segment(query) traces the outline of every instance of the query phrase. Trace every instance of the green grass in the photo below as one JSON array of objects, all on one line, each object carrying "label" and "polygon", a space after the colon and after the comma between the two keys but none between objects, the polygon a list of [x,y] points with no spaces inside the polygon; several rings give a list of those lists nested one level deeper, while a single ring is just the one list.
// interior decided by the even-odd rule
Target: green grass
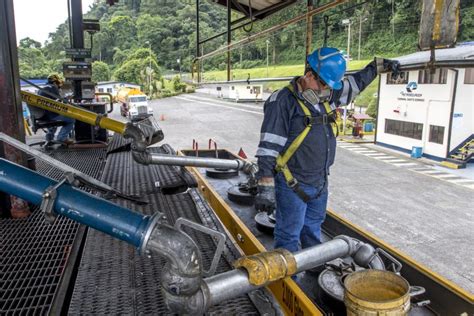
[{"label": "green grass", "polygon": [[[270,66],[268,69],[268,76],[266,67],[261,67],[249,69],[232,69],[233,80],[246,79],[250,73],[250,78],[262,78],[269,77],[273,78],[278,77],[297,76],[302,74],[304,70],[304,64],[298,65],[292,65]],[[208,71],[203,74],[203,81],[223,81],[227,79],[227,73],[226,69],[221,71]],[[363,68],[367,64],[372,60],[361,60],[359,61],[350,61],[348,64],[348,70],[354,70]]]},{"label": "green grass", "polygon": [[367,107],[372,99],[376,97],[374,96],[377,92],[378,88],[379,77],[377,75],[377,77],[357,98],[356,96],[355,102],[357,106]]},{"label": "green grass", "polygon": [[[248,74],[250,74],[250,78],[264,78],[269,77],[271,78],[284,77],[301,75],[304,70],[304,65],[300,64],[301,65],[290,65],[272,66],[268,68],[268,76],[267,75],[267,67],[260,67],[249,69],[232,69],[233,80],[246,79],[248,78]],[[357,99],[356,103],[366,107],[369,104],[370,100],[377,91],[378,83],[378,79],[377,79],[366,88]],[[222,71],[208,71],[203,74],[203,81],[225,81],[227,78],[227,74],[226,69]],[[371,60],[358,60],[354,61],[349,61],[348,66],[348,70],[354,70],[361,69],[371,62]],[[287,85],[287,82],[270,82],[264,84],[264,89],[268,91],[273,91],[281,88]]]}]

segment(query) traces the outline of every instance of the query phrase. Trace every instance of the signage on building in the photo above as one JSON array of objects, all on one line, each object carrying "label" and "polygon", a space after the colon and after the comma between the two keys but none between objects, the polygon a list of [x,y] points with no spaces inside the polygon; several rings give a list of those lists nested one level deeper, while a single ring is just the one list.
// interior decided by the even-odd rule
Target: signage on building
[{"label": "signage on building", "polygon": [[66,48],[66,55],[67,57],[76,58],[91,58],[91,49],[85,48]]},{"label": "signage on building", "polygon": [[422,93],[419,93],[415,92],[417,89],[417,83],[412,81],[413,82],[410,82],[406,85],[405,90],[400,91],[400,96],[396,99],[400,101],[419,102],[424,102],[425,100]]},{"label": "signage on building", "polygon": [[68,79],[90,79],[92,76],[92,72],[91,63],[85,62],[67,62],[63,63],[63,73],[65,78]]}]

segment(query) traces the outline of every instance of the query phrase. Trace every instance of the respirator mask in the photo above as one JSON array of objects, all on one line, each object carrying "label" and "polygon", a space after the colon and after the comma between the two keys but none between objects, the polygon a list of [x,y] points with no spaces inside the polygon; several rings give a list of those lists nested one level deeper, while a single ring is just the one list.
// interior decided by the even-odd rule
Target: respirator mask
[{"label": "respirator mask", "polygon": [[316,89],[318,90],[310,89],[305,89],[305,90],[301,92],[301,96],[309,103],[313,105],[316,105],[323,102],[328,101],[331,95],[331,89],[319,79],[319,76],[313,71],[311,71],[315,79],[319,82],[319,86],[324,88]]},{"label": "respirator mask", "polygon": [[329,89],[314,90],[312,89],[305,89],[301,94],[304,99],[309,103],[312,105],[316,105],[325,101],[329,100],[331,94],[331,90]]}]

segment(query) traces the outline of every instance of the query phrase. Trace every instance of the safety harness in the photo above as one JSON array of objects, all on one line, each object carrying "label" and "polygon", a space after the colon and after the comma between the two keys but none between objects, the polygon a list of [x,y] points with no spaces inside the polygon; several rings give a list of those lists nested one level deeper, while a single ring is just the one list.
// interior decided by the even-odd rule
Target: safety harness
[{"label": "safety harness", "polygon": [[326,113],[321,116],[312,116],[310,111],[303,101],[296,96],[293,86],[290,83],[287,87],[292,93],[303,111],[305,115],[305,123],[306,127],[304,129],[293,141],[284,153],[277,156],[275,170],[282,173],[288,186],[306,203],[312,199],[311,197],[307,195],[299,185],[298,181],[293,176],[287,165],[288,162],[303,142],[309,133],[314,123],[315,124],[334,124],[337,131],[337,126],[335,117],[328,101],[323,102],[326,112]]}]

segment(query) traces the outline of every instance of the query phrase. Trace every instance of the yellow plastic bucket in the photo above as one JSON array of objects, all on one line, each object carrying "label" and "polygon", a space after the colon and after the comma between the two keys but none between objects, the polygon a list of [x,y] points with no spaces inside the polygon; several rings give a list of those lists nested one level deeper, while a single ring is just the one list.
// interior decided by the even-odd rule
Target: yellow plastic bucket
[{"label": "yellow plastic bucket", "polygon": [[410,288],[409,283],[402,277],[392,272],[379,270],[369,270],[356,271],[347,276],[344,280],[344,302],[346,306],[348,316],[354,315],[369,316],[396,316],[407,315],[410,308],[410,296],[409,292]]}]

